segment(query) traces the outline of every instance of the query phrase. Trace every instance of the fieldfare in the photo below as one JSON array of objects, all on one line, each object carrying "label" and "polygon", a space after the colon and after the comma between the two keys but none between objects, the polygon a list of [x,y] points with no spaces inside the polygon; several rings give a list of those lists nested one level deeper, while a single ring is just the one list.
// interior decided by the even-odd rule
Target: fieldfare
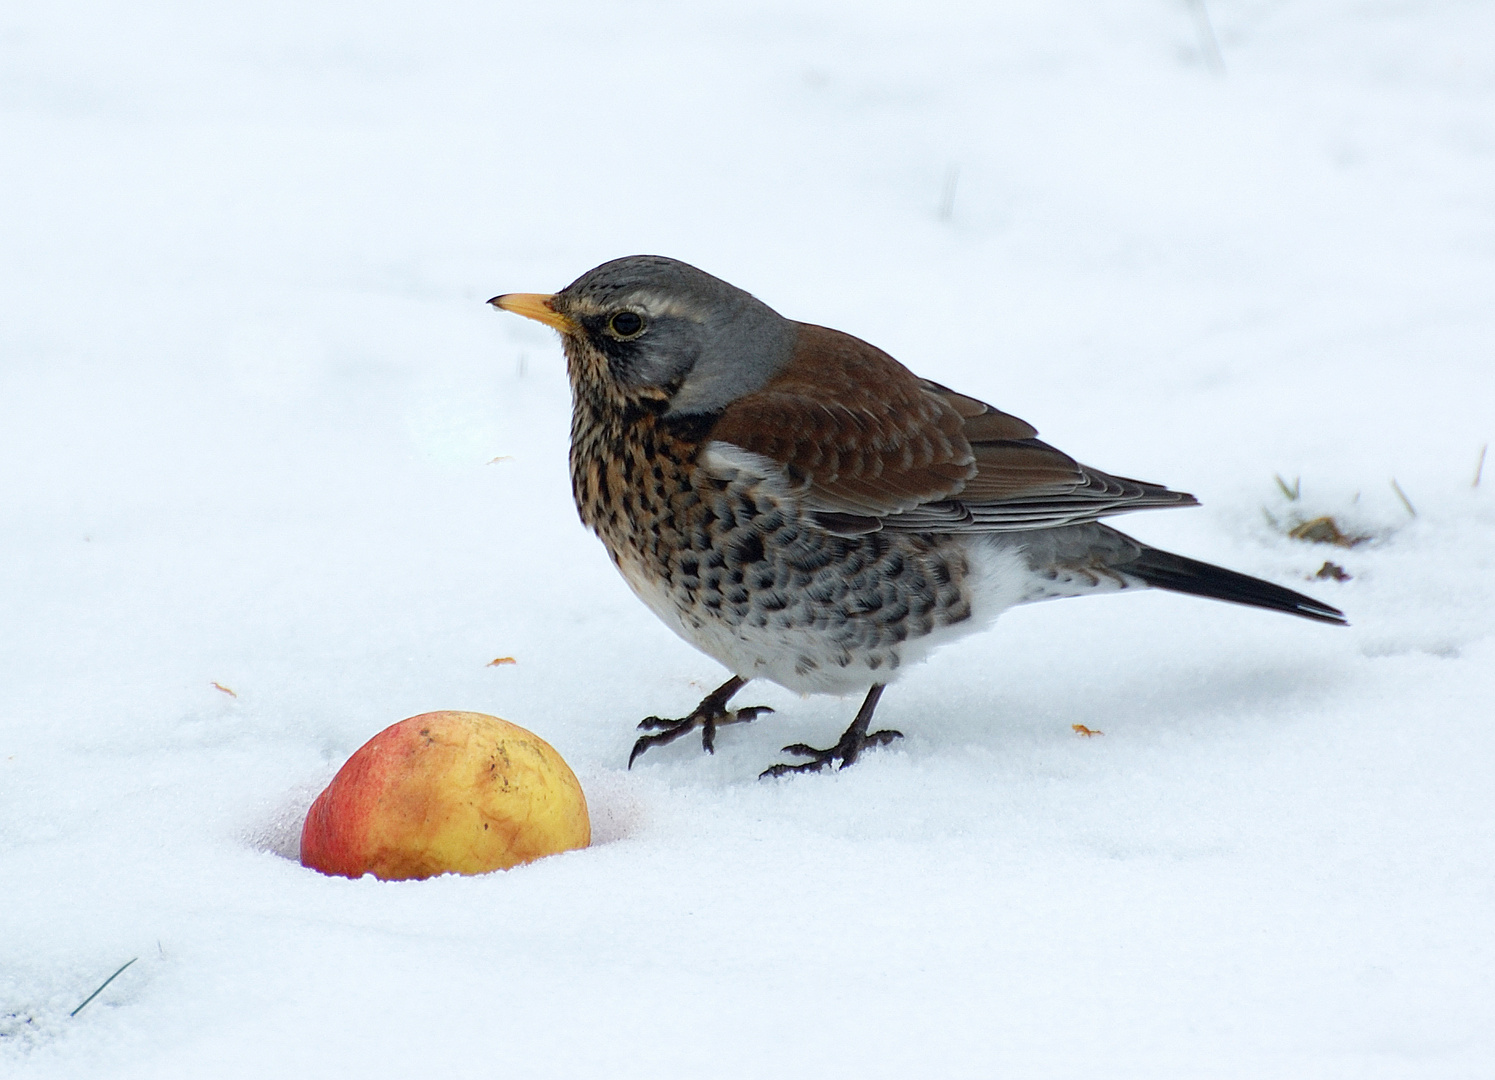
[{"label": "fieldfare", "polygon": [[751,679],[764,678],[801,693],[867,693],[852,724],[832,748],[793,744],[784,752],[806,760],[775,765],[764,776],[850,765],[864,749],[902,737],[895,730],[868,731],[883,687],[938,645],[983,628],[1008,607],[1041,600],[1150,586],[1344,624],[1341,611],[1277,585],[1150,547],[1100,522],[1103,517],[1141,509],[1197,505],[1192,495],[1090,469],[1036,438],[1035,428],[974,398],[917,376],[878,348],[843,332],[786,319],[746,292],[675,259],[636,255],[604,263],[554,295],[506,293],[489,302],[560,331],[573,393],[570,466],[575,505],[635,593],[678,635],[725,666],[733,676],[682,719],[648,718],[628,760],[700,727],[705,750],[712,751],[718,726],[752,719],[767,708],[727,709],[729,699]]}]

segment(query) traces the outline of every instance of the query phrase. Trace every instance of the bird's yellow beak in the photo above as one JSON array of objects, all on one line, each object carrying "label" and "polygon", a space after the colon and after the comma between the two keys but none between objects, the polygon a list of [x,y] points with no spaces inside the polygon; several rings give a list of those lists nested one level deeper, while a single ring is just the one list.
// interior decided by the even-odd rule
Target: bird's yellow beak
[{"label": "bird's yellow beak", "polygon": [[557,311],[553,305],[554,295],[516,293],[497,296],[487,301],[494,306],[541,322],[566,335],[575,334],[580,328],[573,320]]}]

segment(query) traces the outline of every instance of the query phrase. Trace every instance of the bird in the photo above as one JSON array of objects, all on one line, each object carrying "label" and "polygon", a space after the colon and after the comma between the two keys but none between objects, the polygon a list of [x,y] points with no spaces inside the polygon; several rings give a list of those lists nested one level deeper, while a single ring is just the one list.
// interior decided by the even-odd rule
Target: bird
[{"label": "bird", "polygon": [[966,394],[915,374],[884,351],[848,333],[786,318],[751,294],[678,259],[640,254],[602,263],[556,293],[506,293],[489,300],[494,307],[538,321],[560,332],[573,399],[569,459],[574,504],[634,593],[676,634],[723,665],[732,675],[683,718],[645,717],[627,762],[699,729],[704,751],[713,753],[718,728],[772,712],[765,706],[727,707],[749,681],[762,678],[801,694],[865,694],[853,721],[832,747],[793,743],[763,777],[847,768],[869,749],[903,738],[896,729],[870,730],[883,690],[936,647],[987,627],[1007,608],[1042,600],[1151,587],[1267,609],[1325,623],[1346,625],[1342,611],[1279,585],[1151,547],[1101,521],[1129,511],[1198,505],[1191,494],[1093,469],[1038,439],[1033,425]]}]

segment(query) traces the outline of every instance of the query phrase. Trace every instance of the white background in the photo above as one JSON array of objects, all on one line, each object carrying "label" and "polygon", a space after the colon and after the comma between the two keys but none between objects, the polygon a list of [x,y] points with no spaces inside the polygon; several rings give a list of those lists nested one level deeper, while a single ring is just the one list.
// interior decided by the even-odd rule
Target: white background
[{"label": "white background", "polygon": [[[9,3],[0,24],[0,1072],[31,1077],[394,1076],[1487,1077],[1495,1073],[1495,461],[1472,487],[1480,447],[1495,437],[1495,9],[1481,3],[1211,1],[1223,70],[1211,63],[1198,9],[1180,0],[1002,3],[145,3]],[[1154,592],[1021,608],[915,670],[885,695],[878,719],[908,736],[842,774],[758,782],[785,742],[834,740],[857,704],[754,684],[738,700],[779,711],[721,736],[713,759],[685,739],[622,771],[639,717],[682,714],[726,674],[669,633],[629,593],[572,509],[565,460],[570,398],[554,334],[482,303],[499,291],[554,291],[596,263],[631,252],[675,255],[750,290],[786,315],[858,333],[926,375],[1014,412],[1083,462],[1197,493],[1205,507],[1119,521],[1145,541],[1294,586],[1347,610],[1350,630]],[[396,884],[324,878],[293,860],[301,813],[344,758],[387,723],[440,707],[488,711],[535,730],[567,756],[592,799],[595,847],[503,874]],[[1278,522],[1324,514],[1373,539],[1349,551],[1287,540]],[[75,1019],[67,1013],[130,957],[140,958]],[[1352,580],[1308,581],[1331,558]]]}]

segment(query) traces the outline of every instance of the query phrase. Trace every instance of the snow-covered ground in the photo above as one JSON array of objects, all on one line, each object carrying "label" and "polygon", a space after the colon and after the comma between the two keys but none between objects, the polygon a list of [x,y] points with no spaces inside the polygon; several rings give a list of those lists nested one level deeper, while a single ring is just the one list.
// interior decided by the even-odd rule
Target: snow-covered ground
[{"label": "snow-covered ground", "polygon": [[[1495,460],[1472,485],[1495,415],[1495,10],[1478,2],[1210,0],[1207,13],[1183,0],[980,3],[86,3],[12,1],[0,18],[0,1071],[26,1077],[385,1076],[1490,1077],[1495,1069]],[[713,759],[685,740],[622,770],[640,716],[681,714],[725,675],[639,605],[574,515],[565,469],[569,395],[554,334],[482,303],[499,291],[552,291],[608,257],[671,254],[744,286],[788,315],[863,335],[924,374],[1016,412],[1081,461],[1197,493],[1205,507],[1118,521],[1149,542],[1299,587],[1347,610],[1350,630],[1154,592],[1031,606],[941,653],[887,693],[878,718],[909,737],[840,774],[759,782],[785,742],[834,738],[857,704],[752,685],[739,699],[779,711],[721,736]],[[301,813],[346,756],[384,725],[439,707],[488,711],[536,730],[573,763],[593,803],[596,845],[504,874],[397,884],[324,878],[294,861]],[[1281,526],[1323,513],[1374,538],[1350,550],[1287,539]],[[70,1010],[131,957],[138,960],[74,1018]],[[1307,580],[1328,560],[1351,580]]]}]

